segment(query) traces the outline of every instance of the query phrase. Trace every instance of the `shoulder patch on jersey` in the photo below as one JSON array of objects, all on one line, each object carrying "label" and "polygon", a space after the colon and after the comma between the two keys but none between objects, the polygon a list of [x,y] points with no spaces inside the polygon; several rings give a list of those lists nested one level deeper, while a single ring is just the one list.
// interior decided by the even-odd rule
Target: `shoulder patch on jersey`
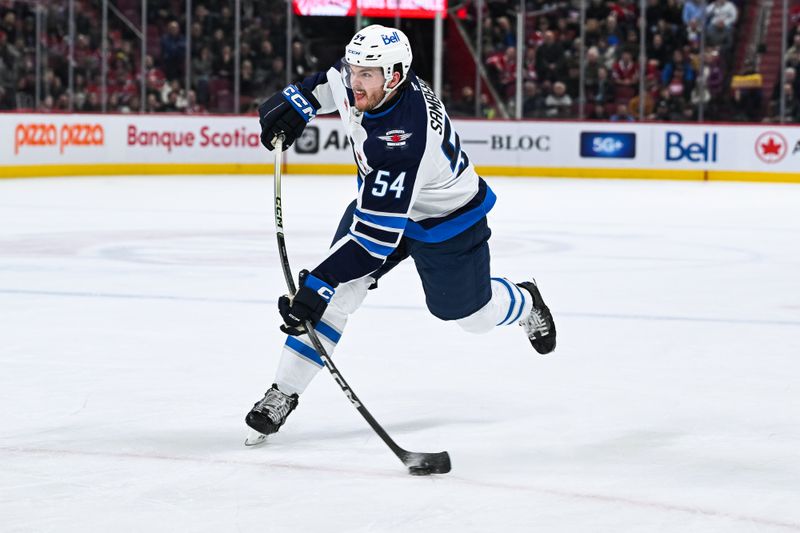
[{"label": "shoulder patch on jersey", "polygon": [[398,147],[404,147],[407,145],[406,140],[413,135],[410,131],[408,133],[401,129],[388,130],[385,135],[378,136],[378,138],[386,142],[387,148],[392,149]]}]

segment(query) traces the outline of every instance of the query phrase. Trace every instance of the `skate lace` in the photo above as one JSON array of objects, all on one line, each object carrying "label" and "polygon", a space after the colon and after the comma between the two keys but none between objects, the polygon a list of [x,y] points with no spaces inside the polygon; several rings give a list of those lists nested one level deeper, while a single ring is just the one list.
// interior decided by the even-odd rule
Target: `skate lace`
[{"label": "skate lace", "polygon": [[548,334],[550,330],[550,327],[541,310],[534,307],[528,317],[527,317],[520,322],[526,330],[530,337],[535,333],[538,333],[543,336]]},{"label": "skate lace", "polygon": [[262,400],[257,403],[256,409],[266,414],[274,424],[278,424],[283,421],[291,409],[291,398],[287,396],[275,389],[269,389]]}]

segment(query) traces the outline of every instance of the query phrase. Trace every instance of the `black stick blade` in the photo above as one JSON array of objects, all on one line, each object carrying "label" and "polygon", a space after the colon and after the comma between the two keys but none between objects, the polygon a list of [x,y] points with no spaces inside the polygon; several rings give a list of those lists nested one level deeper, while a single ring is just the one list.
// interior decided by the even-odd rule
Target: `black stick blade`
[{"label": "black stick blade", "polygon": [[449,454],[446,451],[438,453],[428,453],[406,452],[401,459],[408,468],[411,475],[447,474],[451,469],[451,464]]}]

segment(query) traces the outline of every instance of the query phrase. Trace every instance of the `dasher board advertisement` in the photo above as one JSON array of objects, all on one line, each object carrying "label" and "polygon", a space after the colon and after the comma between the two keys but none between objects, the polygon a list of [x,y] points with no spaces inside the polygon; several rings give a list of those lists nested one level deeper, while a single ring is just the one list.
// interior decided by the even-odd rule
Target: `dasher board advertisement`
[{"label": "dasher board advertisement", "polygon": [[[572,177],[800,182],[800,126],[761,124],[618,123],[563,121],[455,120],[451,121],[460,146],[482,176]],[[271,174],[274,156],[261,145],[258,117],[254,115],[227,116],[166,114],[162,115],[42,114],[0,113],[0,177],[143,174]],[[284,155],[286,174],[356,175],[353,151],[342,121],[331,116],[315,118]],[[390,150],[404,141],[400,126],[378,133]]]}]

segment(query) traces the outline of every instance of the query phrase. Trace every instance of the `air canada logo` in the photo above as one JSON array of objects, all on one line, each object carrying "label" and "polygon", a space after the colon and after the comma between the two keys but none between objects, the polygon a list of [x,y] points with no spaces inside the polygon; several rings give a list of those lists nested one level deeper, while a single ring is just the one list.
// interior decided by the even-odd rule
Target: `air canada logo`
[{"label": "air canada logo", "polygon": [[385,135],[377,137],[386,142],[387,147],[390,148],[401,147],[406,146],[406,141],[413,133],[406,133],[404,130],[399,129],[387,131]]},{"label": "air canada logo", "polygon": [[756,140],[755,147],[756,155],[764,162],[770,164],[778,163],[785,157],[788,151],[788,144],[786,140],[781,134],[774,131],[768,131],[760,135]]}]

